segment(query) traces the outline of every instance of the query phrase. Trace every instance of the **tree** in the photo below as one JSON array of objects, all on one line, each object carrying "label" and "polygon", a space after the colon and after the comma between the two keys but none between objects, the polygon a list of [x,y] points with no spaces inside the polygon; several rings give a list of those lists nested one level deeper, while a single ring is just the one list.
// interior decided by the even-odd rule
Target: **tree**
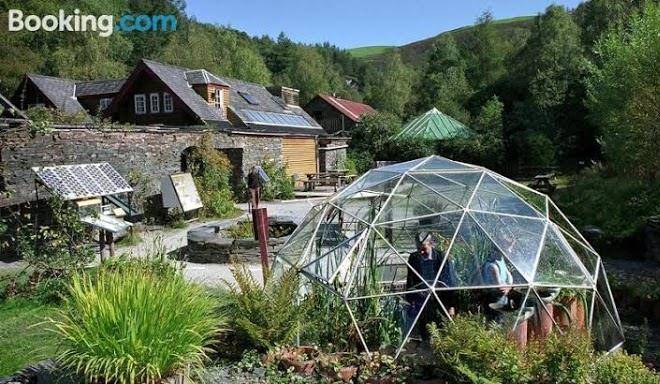
[{"label": "tree", "polygon": [[404,115],[405,109],[411,97],[413,75],[411,70],[404,64],[399,54],[395,52],[386,55],[383,62],[379,68],[371,68],[365,76],[365,85],[364,89],[366,102],[379,110],[390,112],[400,117]]},{"label": "tree", "polygon": [[494,96],[483,105],[479,114],[474,121],[473,128],[477,131],[480,156],[482,160],[481,164],[488,167],[497,168],[502,165],[504,158],[503,127],[503,121],[502,117],[504,105],[500,101],[497,96]]},{"label": "tree", "polygon": [[204,68],[217,75],[231,77],[262,84],[270,84],[271,75],[258,51],[251,40],[234,30],[228,28],[205,25],[192,24],[175,36],[165,48],[161,54],[162,60],[168,63],[195,69]]},{"label": "tree", "polygon": [[504,60],[507,49],[502,38],[497,33],[493,25],[493,14],[489,11],[484,11],[477,20],[476,25],[471,30],[465,45],[465,53],[467,65],[466,72],[471,85],[475,89],[480,89],[492,84],[498,79],[505,74]]},{"label": "tree", "polygon": [[644,8],[644,4],[648,2],[647,0],[592,0],[581,3],[575,10],[575,16],[576,22],[581,26],[583,44],[587,47],[591,48],[599,39],[602,35],[611,30],[616,28],[620,28],[626,25],[630,15],[634,12]]},{"label": "tree", "polygon": [[304,46],[296,46],[291,62],[290,67],[286,69],[282,75],[276,77],[276,83],[285,86],[291,86],[300,90],[300,104],[303,105],[314,97],[317,93],[328,93],[340,88],[342,82],[341,77],[333,67],[323,57],[314,47]]},{"label": "tree", "polygon": [[513,103],[513,124],[518,131],[539,131],[546,138],[550,139],[557,148],[558,154],[563,156],[569,154],[582,157],[591,158],[595,139],[593,132],[585,118],[583,99],[585,93],[584,82],[586,75],[583,51],[581,44],[579,28],[574,22],[571,16],[565,8],[553,5],[547,8],[544,14],[537,17],[528,42],[515,59],[516,64],[509,76],[515,88],[522,89],[520,99]]},{"label": "tree", "polygon": [[630,174],[649,179],[657,179],[660,165],[660,154],[658,150],[660,139],[660,73],[657,66],[660,61],[660,5],[648,4],[642,14],[633,17],[629,29],[613,31],[606,35],[596,46],[597,57],[589,83],[589,92],[588,105],[591,119],[600,125],[605,156],[615,170],[622,174]]},{"label": "tree", "polygon": [[349,151],[349,155],[356,164],[358,172],[364,172],[370,168],[374,160],[391,160],[386,156],[390,151],[391,142],[390,139],[399,132],[401,125],[401,121],[396,115],[386,112],[381,112],[374,114],[368,114],[363,116],[360,122],[353,130],[351,134],[351,141]]},{"label": "tree", "polygon": [[455,41],[451,35],[444,35],[435,42],[430,53],[427,65],[416,87],[418,96],[417,103],[417,111],[422,112],[435,107],[447,114],[465,123],[469,122],[470,117],[464,106],[472,91],[465,73],[465,65]]}]

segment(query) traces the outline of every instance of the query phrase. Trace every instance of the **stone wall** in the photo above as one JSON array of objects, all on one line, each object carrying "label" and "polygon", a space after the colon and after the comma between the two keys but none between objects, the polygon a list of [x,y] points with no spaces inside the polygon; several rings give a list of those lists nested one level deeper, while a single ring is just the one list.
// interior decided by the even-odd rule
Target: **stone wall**
[{"label": "stone wall", "polygon": [[[160,191],[160,177],[181,171],[181,155],[185,149],[199,144],[204,131],[192,128],[161,128],[139,127],[128,130],[112,129],[93,129],[77,127],[58,128],[51,132],[31,137],[25,129],[0,129],[0,189],[10,193],[9,197],[0,192],[0,207],[20,203],[34,198],[34,175],[30,168],[36,166],[42,166],[102,162],[109,162],[121,174],[126,177],[130,171],[138,171],[150,178],[154,191]],[[282,161],[281,153],[282,141],[280,137],[242,135],[213,131],[214,145],[219,149],[242,149],[242,160],[240,166],[246,175],[252,165],[259,163],[265,158]]]}]

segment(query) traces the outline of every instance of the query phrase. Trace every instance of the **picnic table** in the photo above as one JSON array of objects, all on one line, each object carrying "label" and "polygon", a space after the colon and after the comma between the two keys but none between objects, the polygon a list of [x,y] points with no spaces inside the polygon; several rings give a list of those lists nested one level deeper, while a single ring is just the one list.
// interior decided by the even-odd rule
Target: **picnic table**
[{"label": "picnic table", "polygon": [[535,176],[532,183],[531,182],[530,187],[540,192],[548,194],[555,192],[556,186],[552,182],[555,176],[554,172],[544,174],[540,174]]},{"label": "picnic table", "polygon": [[319,185],[328,185],[333,186],[335,192],[341,187],[350,183],[355,177],[355,175],[347,174],[347,171],[329,171],[331,172],[311,173],[306,173],[307,180],[303,181],[305,191],[312,191]]}]

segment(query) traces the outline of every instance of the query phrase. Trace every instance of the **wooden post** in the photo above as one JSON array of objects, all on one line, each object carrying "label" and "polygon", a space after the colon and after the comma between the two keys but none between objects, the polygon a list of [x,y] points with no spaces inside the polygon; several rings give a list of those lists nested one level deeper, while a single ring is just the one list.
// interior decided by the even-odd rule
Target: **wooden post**
[{"label": "wooden post", "polygon": [[104,259],[104,253],[106,241],[105,238],[105,232],[103,229],[99,229],[99,243],[100,257],[102,262]]},{"label": "wooden post", "polygon": [[259,208],[254,210],[254,224],[256,229],[255,234],[259,242],[261,260],[264,283],[265,285],[269,267],[268,264],[268,217],[266,208]]},{"label": "wooden post", "polygon": [[115,256],[115,252],[114,235],[112,232],[108,231],[106,231],[106,240],[108,244],[109,248],[109,253],[110,257],[114,257]]}]

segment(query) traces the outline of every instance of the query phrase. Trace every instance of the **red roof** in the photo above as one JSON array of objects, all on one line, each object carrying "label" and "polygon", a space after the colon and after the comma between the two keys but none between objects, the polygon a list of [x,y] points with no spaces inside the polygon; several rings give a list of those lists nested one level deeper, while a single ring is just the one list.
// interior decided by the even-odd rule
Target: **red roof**
[{"label": "red roof", "polygon": [[353,101],[339,98],[327,95],[320,94],[319,97],[320,97],[340,112],[355,122],[359,121],[362,115],[367,114],[376,113],[375,109],[370,106],[369,105]]}]

